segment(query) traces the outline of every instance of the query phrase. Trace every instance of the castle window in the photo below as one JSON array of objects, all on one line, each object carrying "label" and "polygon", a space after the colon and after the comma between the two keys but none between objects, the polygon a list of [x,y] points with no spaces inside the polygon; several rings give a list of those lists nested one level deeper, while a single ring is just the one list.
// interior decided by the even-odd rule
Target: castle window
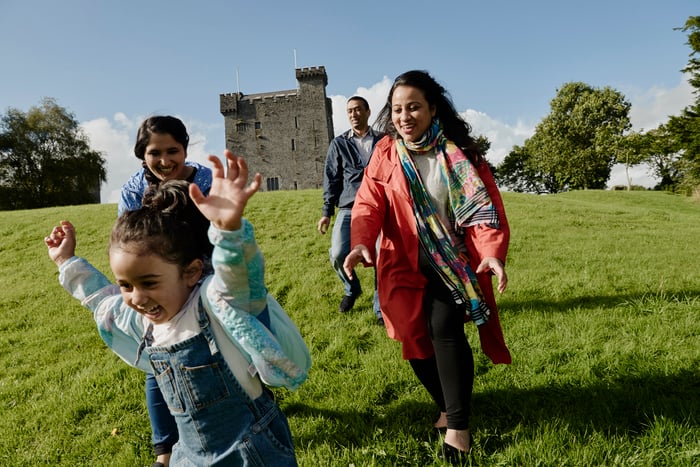
[{"label": "castle window", "polygon": [[295,116],[294,119],[295,128],[299,128],[298,119],[299,118]]},{"label": "castle window", "polygon": [[292,139],[291,142],[291,150],[294,151],[296,150],[295,139]]},{"label": "castle window", "polygon": [[279,181],[278,177],[271,177],[266,179],[267,191],[278,191],[279,189]]},{"label": "castle window", "polygon": [[255,128],[256,130],[260,130],[261,128],[261,122],[257,121],[255,123]]}]

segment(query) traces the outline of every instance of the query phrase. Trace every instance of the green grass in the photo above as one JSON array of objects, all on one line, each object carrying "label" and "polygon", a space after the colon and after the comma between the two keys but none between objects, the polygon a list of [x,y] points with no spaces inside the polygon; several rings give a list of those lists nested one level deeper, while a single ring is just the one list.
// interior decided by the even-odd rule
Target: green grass
[{"label": "green grass", "polygon": [[[700,462],[700,206],[687,198],[657,192],[583,191],[545,196],[503,193],[513,235],[508,263],[509,289],[498,298],[505,335],[514,357],[513,365],[491,365],[481,352],[473,325],[465,328],[475,351],[476,374],[472,421],[475,443],[471,464],[489,466],[571,466],[586,465],[649,466],[695,466]],[[82,465],[149,466],[153,461],[142,373],[125,365],[102,344],[89,313],[59,287],[54,264],[48,259],[42,239],[59,219],[71,219],[78,230],[78,252],[107,273],[106,239],[117,209],[114,205],[91,205],[0,213],[0,465]],[[400,355],[400,347],[374,321],[371,306],[372,270],[359,270],[366,293],[359,298],[355,312],[343,316],[336,311],[342,289],[328,262],[329,235],[321,236],[314,230],[320,213],[321,191],[259,193],[251,201],[247,214],[256,227],[258,241],[266,257],[268,286],[299,326],[312,352],[313,366],[308,380],[297,392],[275,389],[280,405],[289,418],[301,466],[350,466],[439,465],[440,435],[430,427],[438,412]]]}]

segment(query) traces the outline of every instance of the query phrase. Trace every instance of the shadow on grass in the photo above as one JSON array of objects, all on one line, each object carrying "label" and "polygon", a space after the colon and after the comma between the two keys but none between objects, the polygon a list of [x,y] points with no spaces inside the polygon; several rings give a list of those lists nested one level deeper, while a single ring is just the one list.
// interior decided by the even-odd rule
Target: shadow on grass
[{"label": "shadow on grass", "polygon": [[[561,384],[544,387],[518,390],[506,389],[474,395],[474,426],[487,432],[498,433],[510,431],[519,425],[535,429],[548,424],[563,426],[574,435],[586,436],[592,432],[634,438],[642,434],[653,425],[655,419],[662,418],[680,426],[695,428],[699,426],[700,400],[697,396],[700,392],[700,370],[686,370],[667,375],[630,376],[622,375],[604,382],[583,387],[572,384]],[[496,437],[488,442],[493,451],[501,449],[505,441]]]},{"label": "shadow on grass", "polygon": [[437,440],[437,430],[432,428],[432,423],[439,413],[433,404],[412,400],[364,411],[349,410],[338,410],[297,403],[285,406],[283,410],[288,417],[307,418],[304,422],[305,428],[304,433],[294,433],[295,444],[301,446],[326,444],[330,446],[342,446],[348,448],[374,447],[379,443],[403,445],[402,440],[433,442]]},{"label": "shadow on grass", "polygon": [[684,290],[680,291],[666,291],[662,292],[648,291],[637,293],[606,295],[587,295],[569,296],[565,299],[559,300],[551,298],[528,300],[509,299],[504,297],[499,299],[499,311],[513,313],[535,310],[550,313],[564,313],[572,309],[578,309],[591,310],[603,308],[615,308],[622,305],[632,303],[642,303],[656,304],[664,302],[669,303],[686,303],[700,301],[700,290]]},{"label": "shadow on grass", "polygon": [[[700,402],[700,370],[684,370],[672,375],[620,376],[595,385],[581,386],[560,384],[526,389],[505,388],[500,390],[474,394],[471,424],[478,444],[486,454],[500,451],[513,442],[513,438],[507,434],[520,427],[523,433],[536,437],[540,431],[556,427],[583,439],[595,432],[608,436],[635,438],[641,435],[653,425],[655,420],[663,419],[682,427],[695,429],[699,426]],[[323,443],[348,447],[372,447],[380,437],[390,443],[408,437],[431,443],[437,441],[437,431],[431,427],[438,411],[432,404],[415,401],[405,401],[366,411],[338,410],[316,407],[306,404],[291,404],[283,409],[288,416],[318,420],[314,427],[294,436],[299,446],[317,445]]]}]

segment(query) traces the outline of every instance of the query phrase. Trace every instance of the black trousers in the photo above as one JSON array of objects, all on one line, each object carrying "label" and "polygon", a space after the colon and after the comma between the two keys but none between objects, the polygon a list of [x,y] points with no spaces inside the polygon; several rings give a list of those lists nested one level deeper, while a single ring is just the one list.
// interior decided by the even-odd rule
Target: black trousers
[{"label": "black trousers", "polygon": [[469,423],[474,376],[474,363],[472,350],[464,332],[464,305],[456,305],[449,291],[434,271],[423,271],[428,280],[423,306],[435,352],[433,357],[426,359],[414,359],[408,360],[414,372],[441,410],[447,413],[447,426],[451,429],[463,430],[469,428]]}]

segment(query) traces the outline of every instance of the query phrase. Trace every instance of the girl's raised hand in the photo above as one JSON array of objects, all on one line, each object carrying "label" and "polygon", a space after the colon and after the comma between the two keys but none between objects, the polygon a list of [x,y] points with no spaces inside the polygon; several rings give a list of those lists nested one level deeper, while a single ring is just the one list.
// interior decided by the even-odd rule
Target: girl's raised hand
[{"label": "girl's raised hand", "polygon": [[44,238],[44,242],[47,246],[50,259],[58,266],[75,255],[76,239],[74,226],[68,221],[61,221],[60,225],[54,227],[49,235]]},{"label": "girl's raised hand", "polygon": [[236,156],[228,150],[224,152],[227,167],[227,171],[218,156],[210,155],[208,158],[213,165],[212,176],[212,185],[208,196],[204,196],[196,184],[190,184],[189,189],[191,198],[205,217],[220,230],[236,230],[240,228],[243,212],[248,200],[259,188],[261,180],[261,174],[255,174],[252,182],[248,186],[248,168],[244,159]]}]

